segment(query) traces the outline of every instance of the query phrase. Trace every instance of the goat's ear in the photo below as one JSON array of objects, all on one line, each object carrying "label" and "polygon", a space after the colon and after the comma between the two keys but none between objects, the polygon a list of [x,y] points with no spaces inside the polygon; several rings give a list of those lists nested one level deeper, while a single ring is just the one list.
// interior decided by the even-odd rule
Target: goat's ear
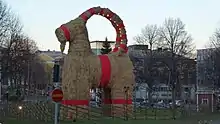
[{"label": "goat's ear", "polygon": [[67,41],[63,31],[59,28],[58,27],[55,31],[55,34],[59,42],[62,43]]}]

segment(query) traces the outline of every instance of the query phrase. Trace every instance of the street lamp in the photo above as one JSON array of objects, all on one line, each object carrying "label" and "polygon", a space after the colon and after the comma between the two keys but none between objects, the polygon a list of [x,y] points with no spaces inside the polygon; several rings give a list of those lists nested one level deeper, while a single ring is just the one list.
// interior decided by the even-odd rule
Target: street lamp
[{"label": "street lamp", "polygon": [[23,107],[22,106],[18,106],[18,109],[21,110],[22,110]]}]

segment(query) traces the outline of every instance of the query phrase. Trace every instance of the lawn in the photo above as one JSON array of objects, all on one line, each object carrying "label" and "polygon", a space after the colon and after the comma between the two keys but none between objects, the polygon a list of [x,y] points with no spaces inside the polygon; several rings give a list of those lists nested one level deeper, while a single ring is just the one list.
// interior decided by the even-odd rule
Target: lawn
[{"label": "lawn", "polygon": [[[96,121],[92,120],[93,121],[84,120],[73,122],[62,122],[59,124],[73,124],[71,123],[80,124],[113,124],[132,124],[136,123],[141,124],[187,124],[198,124],[198,121],[201,120],[213,120],[213,123],[216,120],[220,120],[220,115],[218,114],[210,114],[206,115],[202,115],[189,117],[175,120],[131,120],[125,121],[121,119],[101,119]],[[3,122],[3,124],[31,124],[53,124],[53,122],[48,123],[38,122],[24,120],[8,119]],[[218,124],[217,122],[216,124]]]},{"label": "lawn", "polygon": [[[179,116],[183,113],[177,109],[175,113],[177,120],[172,120],[173,114],[171,109],[152,109],[154,108],[142,109],[140,108],[136,109],[132,118],[138,120],[129,120],[127,121],[123,120],[127,117],[122,116],[121,119],[115,117],[114,119],[104,118],[103,119],[102,109],[93,108],[95,109],[91,109],[90,114],[90,118],[96,119],[96,122],[95,120],[91,120],[89,121],[85,119],[83,120],[78,120],[73,123],[78,124],[108,124],[112,124],[116,123],[121,124],[133,124],[135,123],[144,124],[148,123],[149,124],[198,124],[198,120],[215,120],[220,119],[220,115],[218,114],[209,114],[196,116],[194,115],[191,117],[183,118],[183,116]],[[39,104],[33,104],[29,105],[23,105],[23,109],[22,110],[18,110],[17,106],[12,106],[8,108],[11,108],[9,112],[12,115],[9,117],[16,117],[21,119],[16,120],[15,118],[11,118],[4,121],[3,124],[52,124],[54,123],[50,120],[53,115],[53,110],[50,110],[50,106],[46,104],[45,105]],[[45,120],[45,118],[47,118],[46,120],[50,121],[50,122],[45,123],[45,122],[34,121],[34,119],[37,120]],[[60,124],[72,124],[73,122],[74,121],[65,122],[61,121]],[[87,115],[89,114],[85,113],[83,114]],[[28,120],[23,120],[25,119],[30,119]],[[123,108],[120,109],[123,110]]]},{"label": "lawn", "polygon": [[[107,120],[103,121],[105,120],[101,121],[82,121],[74,122],[76,124],[135,124],[133,123],[142,124],[187,124],[185,123],[190,124],[198,124],[198,120],[183,120],[185,121],[181,120],[132,120],[128,121],[118,120],[111,120],[105,121]],[[26,121],[12,120],[8,120],[3,123],[4,124],[31,124],[29,123],[34,124],[53,124],[53,122],[47,123],[40,122]],[[59,124],[72,124],[73,122],[62,122]]]}]

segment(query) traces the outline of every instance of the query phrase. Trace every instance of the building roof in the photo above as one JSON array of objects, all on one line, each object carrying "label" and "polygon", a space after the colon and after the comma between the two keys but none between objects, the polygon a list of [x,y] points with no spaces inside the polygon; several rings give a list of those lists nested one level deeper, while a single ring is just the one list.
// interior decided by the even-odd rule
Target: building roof
[{"label": "building roof", "polygon": [[142,45],[136,44],[138,45],[130,45],[127,47],[131,50],[148,50],[148,45]]},{"label": "building roof", "polygon": [[43,53],[53,58],[54,59],[58,58],[59,57],[63,56],[63,54],[66,55],[63,53],[62,52],[53,50],[54,51],[48,50],[46,51],[38,51],[39,54]]},{"label": "building roof", "polygon": [[[92,41],[89,43],[102,43],[106,41],[101,41],[95,40],[97,41]],[[108,41],[108,43],[115,43],[117,41]]]},{"label": "building roof", "polygon": [[49,61],[55,61],[53,60],[55,59],[50,56],[44,53],[40,53],[38,56],[41,60],[46,62]]},{"label": "building roof", "polygon": [[47,65],[52,68],[54,65],[54,61],[55,59],[44,53],[40,53],[38,56],[41,61]]}]

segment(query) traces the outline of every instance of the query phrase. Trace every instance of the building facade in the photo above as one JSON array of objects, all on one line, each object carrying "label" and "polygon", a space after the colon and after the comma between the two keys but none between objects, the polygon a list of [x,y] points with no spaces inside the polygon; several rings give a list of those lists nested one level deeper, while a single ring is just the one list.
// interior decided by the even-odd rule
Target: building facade
[{"label": "building facade", "polygon": [[[196,60],[197,62],[196,69],[197,85],[199,89],[199,87],[202,88],[204,87],[209,88],[207,87],[211,88],[214,86],[211,84],[214,84],[213,80],[210,80],[208,76],[209,71],[210,72],[212,72],[212,70],[206,70],[209,69],[213,69],[214,71],[214,65],[213,68],[208,68],[211,67],[212,67],[213,62],[206,62],[211,59],[209,58],[215,49],[214,48],[210,48],[208,49],[198,49],[197,52],[197,56]],[[213,75],[211,74],[209,74],[209,75]]]},{"label": "building facade", "polygon": [[217,74],[216,76],[215,70],[214,61],[212,57],[213,52],[215,52],[215,48],[210,48],[206,49],[198,49],[197,52],[197,64],[196,68],[197,84],[196,99],[197,107],[197,111],[202,111],[206,110],[211,111],[213,112],[215,109],[218,93],[217,94],[218,90],[216,86],[216,81]]},{"label": "building facade", "polygon": [[51,50],[48,49],[47,51],[38,51],[38,54],[44,54],[48,56],[53,58],[54,60],[56,57],[60,57],[66,54],[63,54],[63,53],[59,51]]},{"label": "building facade", "polygon": [[[170,84],[170,78],[171,74],[170,69],[171,66],[169,64],[171,60],[170,56],[169,58],[170,52],[166,49],[159,48],[152,51],[153,57],[153,68],[156,70],[153,73],[151,82],[152,92],[152,99],[166,100],[164,99],[171,100],[172,96]],[[128,47],[129,49],[128,53],[132,62],[133,62],[134,68],[135,79],[137,84],[136,93],[136,97],[139,98],[147,98],[147,96],[149,88],[145,85],[144,86],[141,84],[148,84],[149,82],[150,81],[146,78],[148,75],[146,68],[148,68],[150,58],[149,57],[150,50],[149,50],[147,45],[132,45]],[[180,99],[189,99],[194,101],[195,99],[195,95],[196,73],[196,63],[194,59],[192,59],[180,57],[180,59],[184,59],[184,60],[181,64],[185,66],[186,69],[182,70],[177,80],[178,80],[178,91],[177,98]]]}]

